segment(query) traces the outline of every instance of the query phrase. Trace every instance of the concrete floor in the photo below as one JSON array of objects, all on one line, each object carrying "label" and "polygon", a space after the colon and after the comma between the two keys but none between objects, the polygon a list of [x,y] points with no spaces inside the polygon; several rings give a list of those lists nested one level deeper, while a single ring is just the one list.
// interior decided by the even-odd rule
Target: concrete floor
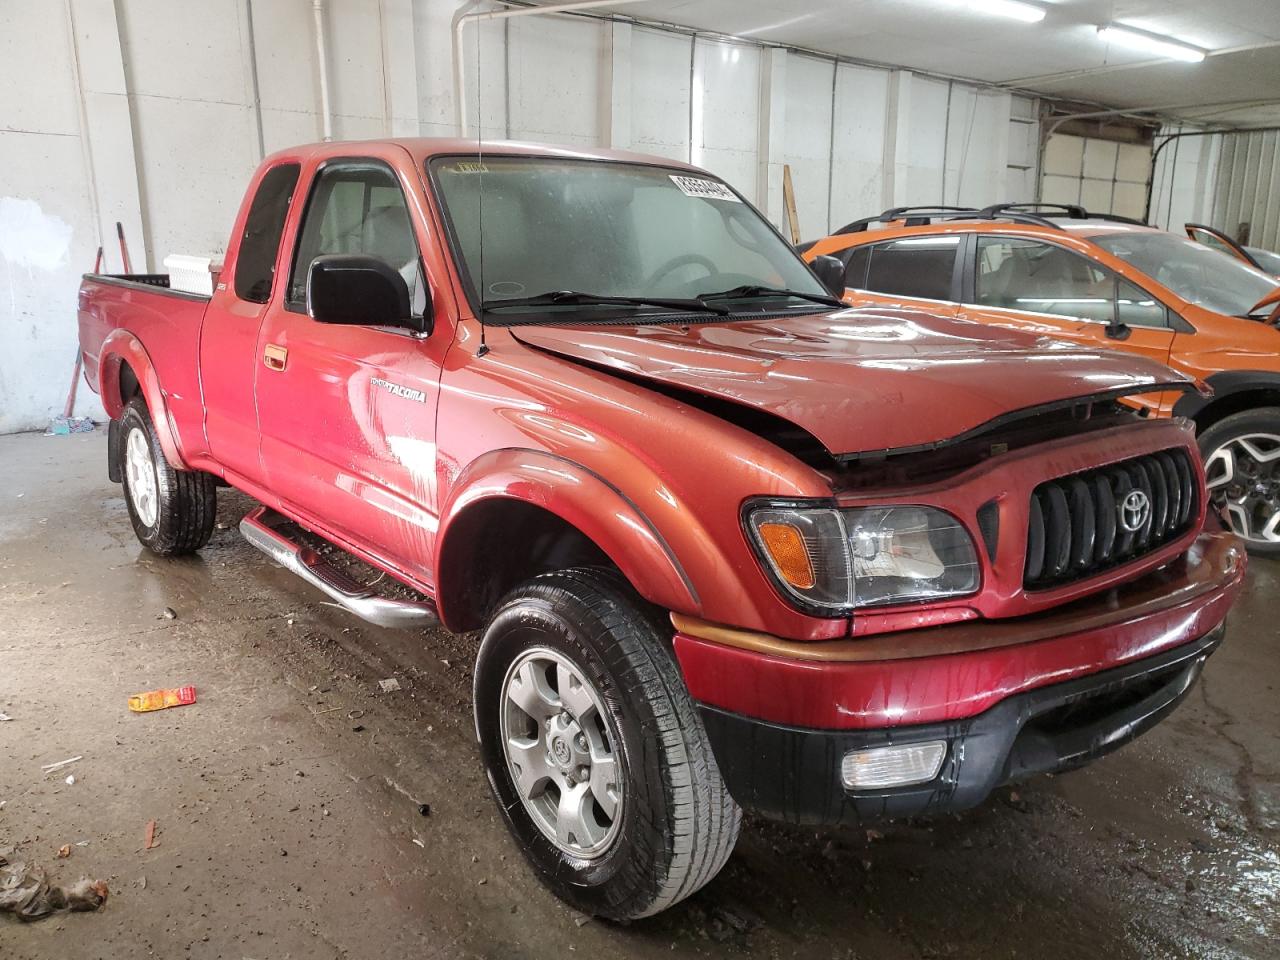
[{"label": "concrete floor", "polygon": [[[222,491],[219,532],[198,558],[165,562],[143,551],[133,537],[119,488],[106,481],[103,434],[80,437],[0,436],[0,710],[14,718],[0,727],[0,844],[17,843],[61,881],[84,875],[109,880],[112,896],[104,910],[23,925],[0,915],[0,958],[144,957],[265,958],[671,956],[868,958],[1005,957],[1275,957],[1280,954],[1280,640],[1275,602],[1280,563],[1255,562],[1228,639],[1187,704],[1151,735],[1083,771],[1029,782],[964,816],[821,834],[749,821],[726,871],[704,891],[657,919],[624,927],[578,919],[537,885],[496,815],[479,769],[469,716],[470,639],[366,628],[243,544],[233,527],[251,501]],[[125,700],[132,692],[186,683],[198,686],[198,705],[147,715],[130,715]],[[84,759],[52,775],[40,766],[77,755]],[[158,821],[157,847],[144,850],[145,823]],[[404,688],[384,695],[375,681],[395,675]],[[69,842],[70,860],[54,857]]]}]

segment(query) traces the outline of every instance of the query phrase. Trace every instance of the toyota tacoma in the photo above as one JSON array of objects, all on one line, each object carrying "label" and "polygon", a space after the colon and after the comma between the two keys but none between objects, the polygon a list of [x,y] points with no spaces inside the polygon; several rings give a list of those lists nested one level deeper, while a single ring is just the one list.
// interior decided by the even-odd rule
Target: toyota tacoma
[{"label": "toyota tacoma", "polygon": [[[140,542],[160,556],[191,553],[211,538],[218,487],[232,485],[261,503],[240,524],[248,540],[334,601],[378,625],[478,631],[473,706],[481,760],[510,831],[543,882],[580,911],[631,919],[660,911],[706,885],[732,853],[743,807],[799,824],[838,824],[969,808],[1005,782],[1086,763],[1149,729],[1179,704],[1217,644],[1245,567],[1245,553],[1210,511],[1192,427],[1183,419],[1143,419],[1125,398],[1196,388],[1190,379],[1147,359],[911,310],[841,305],[842,263],[806,264],[747,200],[719,178],[686,164],[622,153],[475,141],[413,139],[300,146],[268,157],[252,179],[209,297],[175,288],[167,274],[85,276],[78,301],[85,372],[111,417],[108,462]],[[411,588],[390,596],[304,543],[306,530]]]}]

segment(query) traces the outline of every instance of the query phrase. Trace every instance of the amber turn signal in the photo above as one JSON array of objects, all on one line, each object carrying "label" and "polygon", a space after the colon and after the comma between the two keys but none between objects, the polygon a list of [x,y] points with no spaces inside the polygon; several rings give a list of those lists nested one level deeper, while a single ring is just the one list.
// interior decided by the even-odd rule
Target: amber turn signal
[{"label": "amber turn signal", "polygon": [[790,523],[766,522],[759,525],[758,533],[778,572],[792,586],[801,590],[809,590],[815,586],[816,580],[807,549],[800,531]]}]

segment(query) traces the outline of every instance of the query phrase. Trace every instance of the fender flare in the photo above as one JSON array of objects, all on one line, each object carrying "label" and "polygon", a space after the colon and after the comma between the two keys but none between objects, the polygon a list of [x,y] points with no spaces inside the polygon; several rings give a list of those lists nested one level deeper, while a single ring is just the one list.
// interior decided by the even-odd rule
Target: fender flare
[{"label": "fender flare", "polygon": [[146,402],[164,454],[172,467],[181,470],[189,469],[177,443],[177,433],[172,422],[165,394],[154,366],[141,341],[132,333],[123,329],[116,329],[105,340],[101,349],[98,370],[98,391],[105,411],[112,420],[119,420],[126,402],[120,395],[120,368],[126,362],[137,378],[141,392]]},{"label": "fender flare", "polygon": [[[441,512],[434,568],[437,572],[437,597],[451,596],[456,589],[448,580],[449,566],[440,562],[451,545],[450,534],[457,520],[474,507],[500,499],[523,502],[547,511],[570,525],[603,551],[644,598],[666,609],[696,610],[702,608],[697,590],[666,539],[635,502],[611,482],[584,465],[556,454],[529,448],[506,448],[488,452],[471,463],[456,480],[451,496]],[[442,616],[448,623],[448,611],[441,609]]]},{"label": "fender flare", "polygon": [[1187,393],[1176,402],[1172,411],[1174,415],[1194,419],[1213,403],[1234,394],[1253,391],[1274,391],[1280,393],[1280,373],[1261,370],[1230,370],[1209,375],[1204,382],[1212,389],[1209,397],[1198,393]]}]

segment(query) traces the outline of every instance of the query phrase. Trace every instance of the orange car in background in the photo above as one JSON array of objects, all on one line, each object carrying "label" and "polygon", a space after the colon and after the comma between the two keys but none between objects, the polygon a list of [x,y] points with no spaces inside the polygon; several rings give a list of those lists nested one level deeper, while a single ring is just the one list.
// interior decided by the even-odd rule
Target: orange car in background
[{"label": "orange car in background", "polygon": [[[849,224],[832,236],[799,247],[807,262],[823,256],[837,258],[844,269],[844,300],[851,304],[914,307],[953,317],[1034,332],[1147,356],[1203,380],[1213,388],[1212,396],[1160,394],[1139,398],[1153,416],[1187,416],[1195,421],[1211,494],[1233,529],[1259,554],[1280,554],[1280,280],[1210,246],[1124,218],[1089,213],[1078,206],[1003,204],[981,210],[949,207],[898,208]],[[825,277],[835,273],[836,263],[814,264]]]}]

